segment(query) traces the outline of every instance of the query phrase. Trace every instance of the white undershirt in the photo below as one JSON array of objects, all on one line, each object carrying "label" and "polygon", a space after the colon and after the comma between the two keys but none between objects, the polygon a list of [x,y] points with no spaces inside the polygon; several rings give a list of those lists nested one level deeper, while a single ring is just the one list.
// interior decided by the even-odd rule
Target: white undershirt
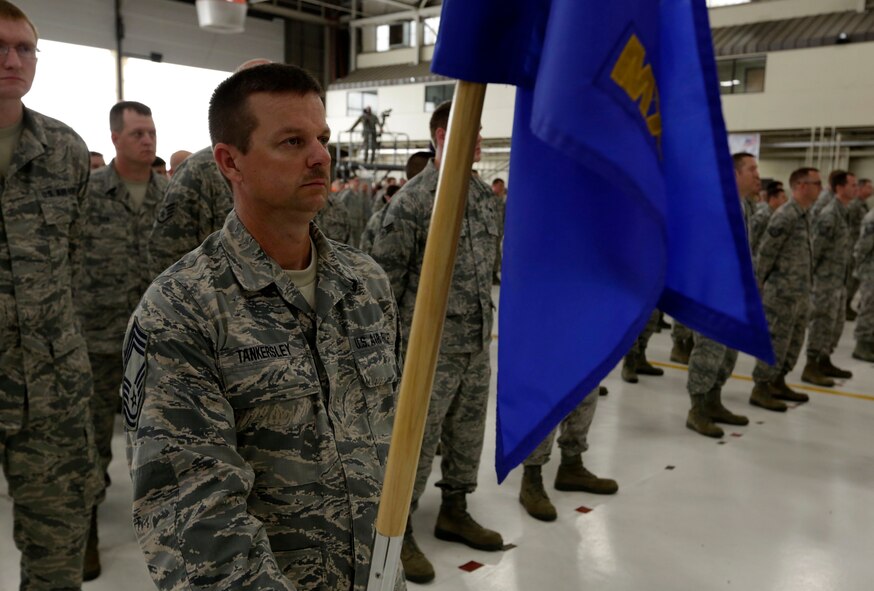
[{"label": "white undershirt", "polygon": [[300,291],[312,310],[316,310],[317,258],[317,252],[316,247],[311,238],[311,256],[309,265],[304,270],[284,270],[288,277],[299,291]]}]

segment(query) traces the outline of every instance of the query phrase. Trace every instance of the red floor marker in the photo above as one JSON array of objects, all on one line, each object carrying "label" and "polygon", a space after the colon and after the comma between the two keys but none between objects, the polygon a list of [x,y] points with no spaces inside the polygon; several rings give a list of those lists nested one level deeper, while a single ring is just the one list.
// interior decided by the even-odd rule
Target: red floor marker
[{"label": "red floor marker", "polygon": [[468,572],[472,572],[485,565],[481,563],[474,561],[470,561],[458,567],[462,570]]},{"label": "red floor marker", "polygon": [[742,433],[732,432],[731,435],[733,437],[742,437]]},{"label": "red floor marker", "polygon": [[576,509],[576,511],[584,514],[588,513],[592,511],[592,509],[584,506],[581,506]]}]

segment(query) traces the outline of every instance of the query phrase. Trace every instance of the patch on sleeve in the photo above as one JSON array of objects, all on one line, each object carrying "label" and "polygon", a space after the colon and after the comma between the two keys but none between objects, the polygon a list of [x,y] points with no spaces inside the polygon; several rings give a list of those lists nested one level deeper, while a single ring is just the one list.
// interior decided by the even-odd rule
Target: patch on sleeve
[{"label": "patch on sleeve", "polygon": [[144,397],[144,393],[146,373],[145,351],[149,334],[142,329],[135,317],[130,333],[129,339],[124,352],[124,376],[121,389],[122,403],[122,410],[126,429],[132,431],[137,428]]},{"label": "patch on sleeve", "polygon": [[157,221],[159,224],[163,224],[167,222],[173,218],[175,214],[177,207],[176,202],[171,202],[164,205],[157,215]]}]

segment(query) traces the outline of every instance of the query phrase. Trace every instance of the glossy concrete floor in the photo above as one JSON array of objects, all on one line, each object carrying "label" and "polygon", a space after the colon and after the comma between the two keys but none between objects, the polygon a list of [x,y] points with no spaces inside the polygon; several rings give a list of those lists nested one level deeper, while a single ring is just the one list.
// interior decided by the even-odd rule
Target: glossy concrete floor
[{"label": "glossy concrete floor", "polygon": [[[494,404],[490,409],[479,489],[469,500],[471,512],[481,523],[498,530],[514,548],[498,553],[487,553],[436,540],[431,534],[440,496],[431,486],[414,518],[418,541],[437,568],[437,579],[428,586],[409,585],[410,589],[508,591],[571,591],[593,589],[608,591],[694,591],[719,589],[753,591],[868,591],[874,583],[874,366],[850,358],[852,324],[848,324],[834,362],[853,371],[854,377],[832,390],[806,389],[812,400],[781,415],[748,406],[752,360],[743,356],[723,395],[726,405],[751,417],[750,426],[731,429],[721,442],[699,436],[683,427],[688,406],[685,367],[667,363],[671,343],[667,332],[654,335],[648,352],[651,360],[665,367],[665,377],[642,378],[637,386],[621,382],[617,369],[604,381],[611,393],[599,399],[585,464],[597,474],[618,479],[620,492],[610,497],[554,491],[551,486],[559,453],[544,470],[547,488],[560,513],[557,522],[543,524],[529,517],[518,503],[519,469],[498,487],[494,473]],[[89,591],[144,591],[153,588],[129,524],[130,483],[127,475],[121,435],[116,435],[111,489],[100,512],[103,576],[83,587]],[[11,540],[11,505],[6,497],[0,499],[0,591],[18,589],[18,554]],[[789,384],[800,384],[800,367],[790,377]]]}]

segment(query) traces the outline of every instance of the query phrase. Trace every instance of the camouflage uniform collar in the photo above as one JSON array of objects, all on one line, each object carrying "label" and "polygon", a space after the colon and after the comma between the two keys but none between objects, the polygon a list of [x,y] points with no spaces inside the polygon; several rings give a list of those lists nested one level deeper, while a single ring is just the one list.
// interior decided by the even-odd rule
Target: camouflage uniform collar
[{"label": "camouflage uniform collar", "polygon": [[[259,292],[272,284],[276,285],[283,298],[289,303],[305,311],[310,310],[303,297],[277,263],[266,254],[258,243],[241,222],[235,211],[231,211],[226,220],[220,239],[229,261],[230,266],[237,280],[245,291],[253,293]],[[310,223],[310,234],[318,252],[317,293],[322,292],[317,298],[319,318],[323,317],[322,301],[331,301],[331,306],[354,287],[357,282],[356,276],[351,269],[340,261],[335,248],[313,223]],[[324,312],[330,310],[329,305]]]},{"label": "camouflage uniform collar", "polygon": [[23,112],[22,129],[18,144],[7,172],[7,178],[11,177],[15,172],[34,159],[45,152],[48,145],[48,140],[43,127],[37,119],[36,112],[24,107]]},{"label": "camouflage uniform collar", "polygon": [[[105,194],[116,193],[120,187],[125,186],[125,182],[119,174],[115,165],[115,157],[105,166],[106,172]],[[159,186],[158,174],[151,170],[148,182],[148,191],[150,192],[157,189],[163,193]]]},{"label": "camouflage uniform collar", "polygon": [[788,201],[788,205],[793,208],[802,216],[807,216],[808,213],[813,206],[805,210],[797,201],[794,197]]}]

